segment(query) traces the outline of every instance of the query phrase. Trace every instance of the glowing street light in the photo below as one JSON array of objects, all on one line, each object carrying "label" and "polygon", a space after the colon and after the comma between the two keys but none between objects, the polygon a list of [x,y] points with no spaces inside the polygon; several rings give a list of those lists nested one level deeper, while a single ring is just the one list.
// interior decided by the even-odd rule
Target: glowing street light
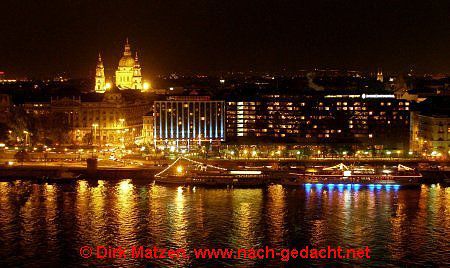
[{"label": "glowing street light", "polygon": [[28,131],[24,131],[22,132],[26,135],[25,138],[25,146],[28,146],[29,140],[29,132]]},{"label": "glowing street light", "polygon": [[177,166],[176,170],[178,174],[182,174],[183,170],[183,166],[179,165],[180,166]]},{"label": "glowing street light", "polygon": [[151,84],[148,82],[144,82],[143,85],[143,89],[144,91],[148,91],[151,87]]},{"label": "glowing street light", "polygon": [[96,123],[94,123],[93,122],[92,127],[94,131],[93,136],[93,144],[97,143],[96,142],[97,131],[96,133],[96,131],[98,126],[100,126]]}]

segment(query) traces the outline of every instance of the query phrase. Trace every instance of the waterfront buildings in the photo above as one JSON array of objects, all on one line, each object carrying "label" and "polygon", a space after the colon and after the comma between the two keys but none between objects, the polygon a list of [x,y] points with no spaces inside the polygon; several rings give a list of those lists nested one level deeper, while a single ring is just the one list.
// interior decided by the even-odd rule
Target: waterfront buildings
[{"label": "waterfront buildings", "polygon": [[450,152],[450,117],[446,115],[432,115],[418,114],[414,116],[414,123],[412,139],[413,145],[413,151],[421,152],[427,156],[434,156],[438,157],[447,156]]},{"label": "waterfront buildings", "polygon": [[142,139],[143,124],[142,119],[145,114],[152,110],[152,102],[148,100],[144,97],[136,94],[143,94],[137,93],[122,91],[117,88],[113,88],[106,91],[105,94],[91,94],[76,98],[52,98],[50,102],[32,103],[25,103],[23,106],[26,112],[39,116],[46,116],[64,115],[67,119],[69,135],[72,143],[76,145],[117,146],[124,146],[133,144]]},{"label": "waterfront buildings", "polygon": [[450,155],[450,108],[446,104],[448,105],[450,98],[446,97],[439,98],[431,98],[420,105],[417,110],[412,113],[411,120],[411,150],[414,152],[419,152],[423,156],[439,158],[448,158]]},{"label": "waterfront buildings", "polygon": [[381,149],[392,148],[404,150],[408,149],[409,140],[404,138],[409,136],[409,118],[410,102],[396,98],[391,94],[346,93],[326,92],[315,92],[302,95],[282,95],[274,94],[251,97],[235,97],[226,102],[227,118],[227,140],[248,143],[274,142],[308,144],[337,144],[341,143],[354,144],[364,148]]},{"label": "waterfront buildings", "polygon": [[172,96],[163,101],[154,101],[154,140],[155,146],[162,148],[181,149],[191,149],[191,147],[198,147],[205,144],[210,145],[216,145],[225,140],[225,103],[221,100],[211,100],[209,96],[198,96],[193,95],[189,96]]},{"label": "waterfront buildings", "polygon": [[150,112],[143,116],[142,136],[142,140],[140,143],[148,145],[153,145],[154,139],[154,119],[153,112]]}]

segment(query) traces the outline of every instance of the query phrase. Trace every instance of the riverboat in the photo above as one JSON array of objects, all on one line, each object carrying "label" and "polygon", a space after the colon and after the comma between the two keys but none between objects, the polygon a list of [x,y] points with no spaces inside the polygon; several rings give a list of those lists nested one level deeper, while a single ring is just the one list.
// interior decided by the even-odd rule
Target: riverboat
[{"label": "riverboat", "polygon": [[228,169],[203,163],[190,159],[184,157],[180,157],[165,169],[159,173],[155,175],[155,181],[158,183],[181,185],[193,185],[216,186],[261,186],[269,184],[273,178],[281,177],[284,176],[270,169],[242,169],[238,168],[234,169]]},{"label": "riverboat", "polygon": [[282,184],[289,185],[312,184],[344,184],[381,185],[407,185],[411,186],[420,184],[420,180],[423,176],[417,170],[400,164],[396,166],[389,167],[355,166],[347,166],[342,163],[331,167],[315,168],[306,168],[302,173],[297,173],[295,178],[282,179]]}]

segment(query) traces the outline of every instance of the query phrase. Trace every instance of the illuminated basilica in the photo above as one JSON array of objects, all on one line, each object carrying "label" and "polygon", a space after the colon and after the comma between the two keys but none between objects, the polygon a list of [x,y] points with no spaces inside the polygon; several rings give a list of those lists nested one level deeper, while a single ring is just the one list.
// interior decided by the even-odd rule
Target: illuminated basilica
[{"label": "illuminated basilica", "polygon": [[[115,86],[120,89],[133,89],[141,91],[145,91],[149,89],[149,84],[143,82],[141,71],[141,67],[139,61],[137,51],[134,58],[127,38],[125,45],[123,55],[120,60],[118,66],[117,70],[115,72]],[[95,91],[99,93],[104,93],[107,89],[111,88],[111,84],[106,81],[104,67],[101,56],[100,54],[99,56],[96,69],[95,84]]]}]

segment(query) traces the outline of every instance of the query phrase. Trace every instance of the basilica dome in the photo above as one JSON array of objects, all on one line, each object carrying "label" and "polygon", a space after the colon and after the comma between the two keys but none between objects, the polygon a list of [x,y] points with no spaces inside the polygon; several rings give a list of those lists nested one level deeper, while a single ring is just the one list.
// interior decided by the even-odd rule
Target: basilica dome
[{"label": "basilica dome", "polygon": [[135,62],[132,56],[130,55],[123,55],[120,60],[118,66],[121,67],[134,67]]},{"label": "basilica dome", "polygon": [[128,42],[128,38],[127,38],[125,46],[123,55],[120,60],[119,63],[118,67],[134,67],[135,61],[131,55],[131,51],[130,46]]}]

